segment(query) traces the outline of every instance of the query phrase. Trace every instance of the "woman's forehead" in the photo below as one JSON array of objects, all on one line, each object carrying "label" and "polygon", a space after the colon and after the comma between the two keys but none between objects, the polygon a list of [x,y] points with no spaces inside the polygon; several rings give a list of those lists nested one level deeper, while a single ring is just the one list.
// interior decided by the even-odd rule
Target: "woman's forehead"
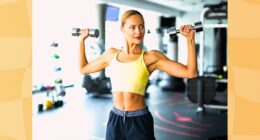
[{"label": "woman's forehead", "polygon": [[143,24],[144,22],[143,18],[139,15],[133,15],[129,17],[128,17],[125,22],[125,24],[136,25],[134,24],[140,25],[138,24]]}]

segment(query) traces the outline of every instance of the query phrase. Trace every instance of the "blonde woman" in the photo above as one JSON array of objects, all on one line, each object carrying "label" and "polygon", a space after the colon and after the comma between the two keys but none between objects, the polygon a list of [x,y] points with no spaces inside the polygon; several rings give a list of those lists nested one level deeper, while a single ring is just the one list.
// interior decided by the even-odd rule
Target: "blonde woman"
[{"label": "blonde woman", "polygon": [[106,140],[155,140],[153,118],[144,100],[145,88],[149,77],[153,71],[160,70],[177,77],[188,78],[192,78],[197,76],[197,65],[195,47],[195,31],[190,29],[193,27],[190,25],[185,25],[180,27],[180,33],[187,38],[188,50],[188,59],[187,66],[169,59],[162,53],[156,50],[144,51],[141,45],[145,35],[145,24],[144,19],[141,13],[135,10],[129,10],[124,13],[121,18],[121,30],[124,36],[125,42],[123,45],[122,49],[111,48],[107,50],[98,58],[90,62],[86,58],[84,41],[89,35],[89,29],[85,29],[81,30],[80,47],[80,70],[82,74],[87,74],[100,71],[106,68],[108,73],[109,71],[112,85],[113,101],[114,106],[110,113],[106,133]]}]

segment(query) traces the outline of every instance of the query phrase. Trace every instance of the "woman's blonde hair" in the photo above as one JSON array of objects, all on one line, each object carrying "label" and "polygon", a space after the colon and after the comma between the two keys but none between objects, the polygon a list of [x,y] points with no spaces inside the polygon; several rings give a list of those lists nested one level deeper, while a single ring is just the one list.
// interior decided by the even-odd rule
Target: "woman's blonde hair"
[{"label": "woman's blonde hair", "polygon": [[123,27],[125,23],[125,22],[130,16],[134,15],[138,15],[144,20],[143,16],[139,11],[135,10],[129,10],[125,12],[121,17],[121,27]]}]

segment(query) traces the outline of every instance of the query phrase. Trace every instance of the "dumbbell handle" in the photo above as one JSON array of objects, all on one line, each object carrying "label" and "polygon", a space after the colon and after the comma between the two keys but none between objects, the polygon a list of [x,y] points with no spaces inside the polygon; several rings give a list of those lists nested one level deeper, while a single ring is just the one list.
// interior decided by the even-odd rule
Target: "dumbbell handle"
[{"label": "dumbbell handle", "polygon": [[[202,22],[196,22],[194,26],[192,26],[192,30],[196,30],[196,32],[198,32],[203,31]],[[167,32],[169,35],[178,35],[176,34],[180,33],[180,29],[176,29],[176,27],[172,27],[168,29]]]},{"label": "dumbbell handle", "polygon": [[[180,33],[180,29],[178,29],[175,31],[177,33],[175,34]],[[192,26],[192,29],[189,30],[197,30],[193,27],[195,26]],[[173,28],[171,28],[169,29],[168,28],[168,32],[169,34],[169,30],[170,30]],[[176,29],[177,28],[173,27],[174,28]]]},{"label": "dumbbell handle", "polygon": [[[97,29],[89,29],[89,36],[91,37],[95,37],[96,39],[99,35],[99,30]],[[72,36],[79,36],[80,34],[81,29],[79,28],[73,28],[72,31],[72,33],[73,31]]]}]

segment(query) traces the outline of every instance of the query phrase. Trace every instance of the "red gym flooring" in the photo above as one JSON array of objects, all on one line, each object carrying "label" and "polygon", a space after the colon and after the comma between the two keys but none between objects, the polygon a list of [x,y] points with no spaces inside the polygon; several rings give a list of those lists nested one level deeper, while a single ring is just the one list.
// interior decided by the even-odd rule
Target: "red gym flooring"
[{"label": "red gym flooring", "polygon": [[[64,105],[59,108],[46,111],[39,113],[37,111],[37,102],[40,98],[35,96],[33,98],[33,140],[104,140],[107,120],[110,111],[112,107],[112,96],[109,94],[103,96],[95,97],[92,95],[85,94],[85,91],[78,88],[69,88],[64,99]],[[213,137],[223,136],[227,135],[227,112],[214,109],[206,109],[207,111],[206,116],[196,115],[196,104],[191,103],[185,96],[185,92],[168,92],[162,91],[154,86],[148,88],[149,96],[146,100],[148,106],[154,118],[155,136],[157,140],[206,140]],[[225,140],[223,139],[209,139],[212,140]],[[225,94],[220,96],[226,96]]]}]

